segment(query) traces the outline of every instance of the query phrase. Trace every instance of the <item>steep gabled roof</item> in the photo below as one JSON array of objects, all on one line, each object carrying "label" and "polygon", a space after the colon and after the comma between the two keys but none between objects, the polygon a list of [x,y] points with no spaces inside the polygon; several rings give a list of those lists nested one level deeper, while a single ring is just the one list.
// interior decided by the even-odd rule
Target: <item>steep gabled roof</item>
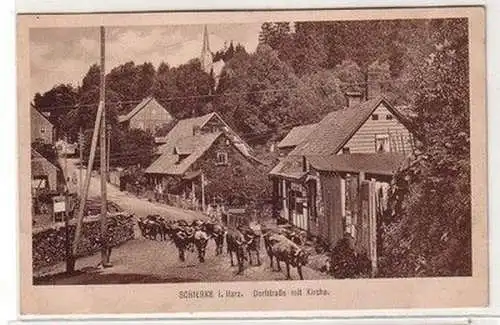
[{"label": "steep gabled roof", "polygon": [[349,140],[366,121],[377,108],[383,103],[389,111],[395,115],[405,125],[407,120],[398,112],[382,97],[378,97],[373,99],[363,102],[354,107],[336,111],[330,113],[320,121],[312,133],[271,170],[270,175],[282,176],[286,176],[294,178],[299,178],[306,174],[302,170],[302,156],[311,157],[323,157],[335,155]]},{"label": "steep gabled roof", "polygon": [[317,122],[316,124],[311,124],[298,126],[293,128],[278,144],[278,148],[295,147],[301,142],[305,140],[307,136],[309,136],[312,131],[318,126]]},{"label": "steep gabled roof", "polygon": [[[151,107],[152,106],[156,108],[159,108],[166,111],[166,109],[152,97],[150,96],[149,96],[145,98],[137,105],[131,111],[124,115],[120,115],[118,118],[118,122],[121,123],[129,120],[142,110],[147,107]],[[167,110],[167,114],[168,114],[170,118],[172,118],[169,112]]]},{"label": "steep gabled roof", "polygon": [[[146,169],[145,173],[158,174],[179,175],[183,175],[193,163],[205,153],[212,145],[218,137],[222,135],[222,132],[216,132],[214,133],[201,134],[193,136],[188,136],[178,140],[174,147],[176,151],[179,150],[177,155],[173,150],[170,152],[165,152]],[[179,161],[179,154],[188,156],[184,159]]]},{"label": "steep gabled roof", "polygon": [[30,104],[30,108],[32,113],[34,112],[38,114],[41,118],[42,119],[46,121],[51,125],[53,126],[56,124],[47,117],[39,110],[32,104]]},{"label": "steep gabled roof", "polygon": [[59,168],[47,159],[34,149],[32,147],[31,152],[31,170],[32,176],[42,176],[47,175],[48,171],[46,170],[47,166],[56,170],[59,170]]},{"label": "steep gabled roof", "polygon": [[178,121],[177,123],[167,135],[163,138],[164,144],[159,147],[159,152],[163,153],[166,152],[172,152],[176,143],[183,138],[188,137],[193,135],[193,128],[196,126],[201,127],[207,123],[214,115],[216,113],[210,113],[205,115],[197,117],[185,119]]},{"label": "steep gabled roof", "polygon": [[[254,162],[262,163],[251,155],[249,146],[233,131],[227,125],[218,114],[213,112],[202,116],[181,120],[173,128],[164,139],[165,143],[159,147],[160,157],[156,160],[146,169],[146,173],[155,174],[160,174],[181,175],[186,172],[190,165],[193,163],[206,152],[219,136],[223,135],[247,158]],[[213,118],[218,118],[225,127],[219,131],[194,135],[193,130],[196,126],[201,128],[206,124]],[[179,155],[188,156],[179,163]]]}]

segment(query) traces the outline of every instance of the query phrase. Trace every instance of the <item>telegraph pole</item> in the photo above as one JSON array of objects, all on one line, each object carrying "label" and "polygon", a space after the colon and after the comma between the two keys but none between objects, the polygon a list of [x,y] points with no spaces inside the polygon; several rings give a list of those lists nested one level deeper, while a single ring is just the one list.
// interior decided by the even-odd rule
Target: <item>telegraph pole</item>
[{"label": "telegraph pole", "polygon": [[[101,96],[95,120],[90,151],[84,186],[80,200],[79,208],[77,216],[75,236],[72,249],[72,255],[73,261],[76,257],[82,229],[83,216],[92,174],[93,165],[96,153],[99,131],[104,123],[102,123],[104,107],[104,96]],[[102,83],[103,80],[104,66],[104,44],[102,44],[101,49],[101,91],[105,90]],[[104,28],[101,26],[101,42],[104,42]],[[103,165],[101,162],[101,168]]]},{"label": "telegraph pole", "polygon": [[83,186],[84,182],[83,177],[83,151],[84,139],[82,127],[80,127],[79,134],[79,182],[79,192],[80,198],[83,194]]},{"label": "telegraph pole", "polygon": [[205,179],[203,171],[201,174],[201,198],[202,212],[205,212]]},{"label": "telegraph pole", "polygon": [[110,149],[111,145],[110,141],[111,135],[111,127],[109,124],[107,127],[107,164],[106,168],[107,180],[109,183],[110,179],[110,174],[109,176],[110,168]]},{"label": "telegraph pole", "polygon": [[102,120],[100,126],[100,138],[99,142],[100,150],[100,170],[101,192],[101,243],[102,247],[101,254],[101,262],[103,266],[107,266],[109,264],[108,255],[108,246],[107,223],[107,180],[106,171],[107,167],[106,158],[107,151],[106,150],[106,119],[105,96],[105,29],[102,25],[100,29],[101,53],[100,58],[101,59],[100,66],[100,101],[103,105],[102,116]]}]

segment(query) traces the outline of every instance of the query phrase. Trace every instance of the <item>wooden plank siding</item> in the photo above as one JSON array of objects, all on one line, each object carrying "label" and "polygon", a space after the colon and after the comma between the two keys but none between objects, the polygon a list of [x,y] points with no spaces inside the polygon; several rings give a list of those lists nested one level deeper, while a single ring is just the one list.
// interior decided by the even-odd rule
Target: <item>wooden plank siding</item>
[{"label": "wooden plank siding", "polygon": [[[382,103],[373,113],[378,115],[378,120],[374,120],[370,117],[349,140],[343,148],[349,148],[349,153],[372,153],[376,152],[375,139],[377,135],[389,135],[390,151],[395,152],[404,152],[408,153],[412,151],[410,131],[400,122],[397,119]],[[387,120],[386,118],[387,115],[391,115],[393,119]],[[339,150],[340,155],[344,150]]]},{"label": "wooden plank siding", "polygon": [[131,118],[129,124],[130,128],[136,128],[141,129],[145,131],[155,132],[159,128],[168,123],[172,120],[172,116],[170,114],[166,109],[155,102],[154,103],[150,103]]}]

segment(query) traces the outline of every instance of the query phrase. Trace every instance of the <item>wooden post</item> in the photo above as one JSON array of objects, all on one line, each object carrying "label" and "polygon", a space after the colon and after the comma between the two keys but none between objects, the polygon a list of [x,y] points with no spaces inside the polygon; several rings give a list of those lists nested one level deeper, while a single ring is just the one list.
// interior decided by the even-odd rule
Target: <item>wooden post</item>
[{"label": "wooden post", "polygon": [[205,212],[205,179],[203,171],[201,174],[201,198],[202,212]]},{"label": "wooden post", "polygon": [[80,240],[82,223],[83,219],[83,215],[88,193],[92,172],[93,165],[95,157],[96,150],[98,137],[98,133],[101,121],[102,113],[102,104],[104,103],[99,103],[99,105],[94,126],[93,134],[89,158],[83,191],[80,200],[79,209],[77,215],[77,219],[75,237],[73,247],[73,255],[76,255],[77,248]]},{"label": "wooden post", "polygon": [[101,262],[103,266],[109,265],[108,254],[107,213],[107,175],[106,170],[107,166],[106,159],[106,120],[105,97],[105,30],[102,25],[100,28],[101,54],[100,73],[100,101],[102,104],[102,120],[100,126],[100,138],[99,142],[100,150],[100,171],[101,193],[101,227],[100,231],[102,248],[101,253]]},{"label": "wooden post", "polygon": [[83,192],[83,165],[82,167],[83,161],[83,150],[84,140],[83,131],[82,127],[80,127],[79,134],[79,182],[79,195],[82,196]]},{"label": "wooden post", "polygon": [[110,145],[111,131],[111,127],[112,126],[108,125],[107,130],[107,161],[106,159],[107,164],[106,167],[107,181],[110,182],[110,174],[109,176],[110,168]]}]

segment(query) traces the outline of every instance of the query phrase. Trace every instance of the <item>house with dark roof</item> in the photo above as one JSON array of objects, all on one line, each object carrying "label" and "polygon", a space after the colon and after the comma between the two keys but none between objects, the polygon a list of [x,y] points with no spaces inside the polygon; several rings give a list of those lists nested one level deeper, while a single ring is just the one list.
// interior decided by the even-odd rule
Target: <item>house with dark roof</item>
[{"label": "house with dark roof", "polygon": [[288,154],[310,134],[317,126],[317,124],[309,124],[305,125],[297,126],[291,129],[289,133],[278,143],[277,147],[279,151],[279,156],[284,156]]},{"label": "house with dark roof", "polygon": [[168,193],[176,194],[189,199],[196,203],[195,206],[202,207],[206,198],[215,193],[204,193],[203,189],[205,185],[212,184],[222,181],[242,181],[249,172],[253,172],[262,163],[252,155],[252,150],[249,145],[240,138],[222,119],[217,113],[211,113],[198,117],[180,120],[163,140],[164,144],[157,149],[161,155],[145,170],[150,182],[161,194]]},{"label": "house with dark roof", "polygon": [[126,114],[118,116],[118,122],[124,126],[130,128],[135,128],[154,133],[163,126],[171,122],[173,119],[172,115],[159,103],[153,97],[149,96],[144,99],[136,106]]},{"label": "house with dark roof", "polygon": [[54,143],[55,139],[55,129],[54,124],[35,107],[32,105],[30,105],[31,115],[31,142],[40,142],[50,144]]},{"label": "house with dark roof", "polygon": [[[363,248],[370,251],[369,234],[374,235],[375,231],[368,231],[369,222],[361,217],[361,201],[363,191],[369,191],[371,198],[376,196],[376,192],[381,189],[386,190],[394,172],[403,161],[404,157],[413,151],[413,139],[409,130],[407,120],[383,96],[360,102],[352,101],[353,105],[330,113],[318,123],[307,127],[308,136],[295,136],[292,130],[283,141],[286,145],[289,138],[301,141],[271,170],[269,176],[273,183],[273,187],[276,217],[280,217],[295,225],[324,240],[329,246],[333,245],[347,233],[355,237],[358,229],[358,238]],[[371,213],[376,210],[375,204],[365,196]],[[364,190],[365,182],[373,181],[375,185],[366,185],[369,190]]]},{"label": "house with dark roof", "polygon": [[60,168],[43,156],[33,148],[31,150],[31,170],[32,188],[34,193],[45,192],[60,192],[64,190],[65,183],[63,174]]}]

